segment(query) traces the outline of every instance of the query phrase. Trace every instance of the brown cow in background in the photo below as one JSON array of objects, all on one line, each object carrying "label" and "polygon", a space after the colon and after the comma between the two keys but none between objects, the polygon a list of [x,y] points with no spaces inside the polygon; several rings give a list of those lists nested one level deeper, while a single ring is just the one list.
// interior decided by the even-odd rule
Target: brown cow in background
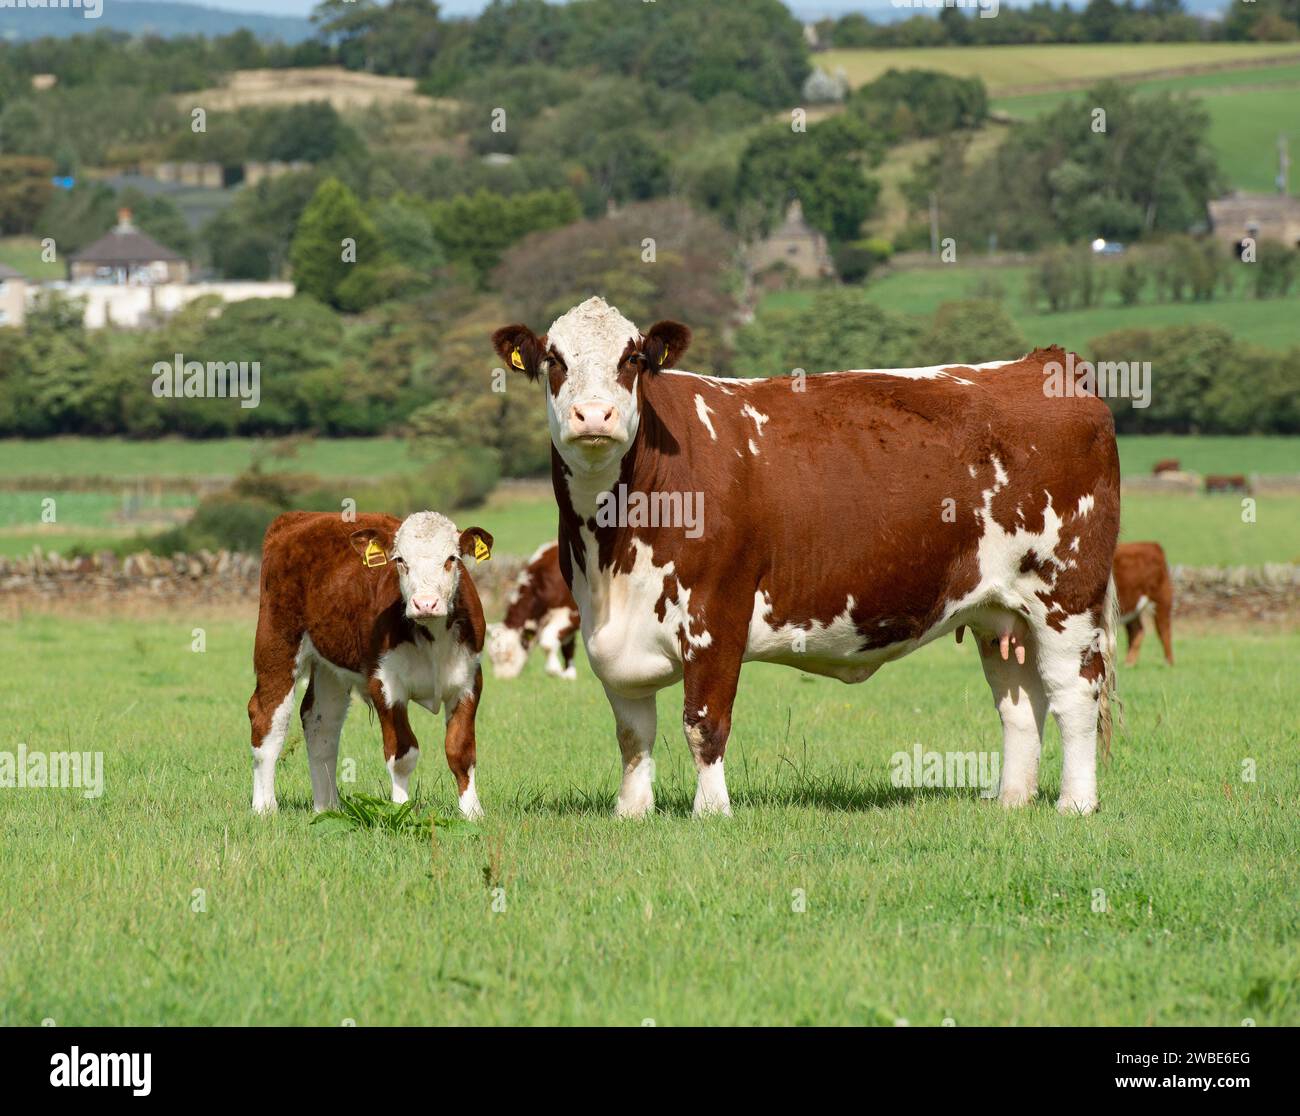
[{"label": "brown cow in background", "polygon": [[1212,475],[1205,476],[1205,492],[1210,493],[1221,492],[1250,494],[1252,490],[1249,482],[1245,475],[1240,474],[1226,475]]},{"label": "brown cow in background", "polygon": [[1158,476],[1167,472],[1180,472],[1181,464],[1179,459],[1168,458],[1157,461],[1154,466],[1152,471],[1154,475]]},{"label": "brown cow in background", "polygon": [[1127,666],[1135,665],[1145,632],[1142,618],[1146,612],[1154,611],[1156,628],[1162,643],[1166,660],[1172,666],[1174,662],[1171,625],[1173,594],[1172,581],[1163,548],[1157,542],[1133,542],[1119,545],[1116,549],[1113,568],[1120,618],[1128,633],[1128,650],[1125,661]]}]

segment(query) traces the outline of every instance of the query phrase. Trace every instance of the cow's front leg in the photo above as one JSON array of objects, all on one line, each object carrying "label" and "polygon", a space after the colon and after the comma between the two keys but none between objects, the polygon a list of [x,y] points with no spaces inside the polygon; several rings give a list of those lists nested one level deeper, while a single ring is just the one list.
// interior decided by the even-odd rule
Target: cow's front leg
[{"label": "cow's front leg", "polygon": [[626,698],[606,688],[606,693],[615,717],[617,737],[622,760],[622,777],[615,809],[616,817],[641,818],[652,812],[654,808],[652,751],[655,739],[657,720],[655,695],[643,698]]},{"label": "cow's front leg", "polygon": [[392,802],[405,803],[409,797],[408,789],[410,777],[416,766],[419,756],[418,742],[410,726],[405,701],[390,705],[384,695],[382,686],[377,679],[372,679],[368,690],[381,727],[385,758],[392,780]]},{"label": "cow's front leg", "polygon": [[475,776],[476,752],[475,720],[482,689],[482,672],[480,667],[476,673],[474,688],[446,701],[446,725],[445,748],[448,765],[456,780],[459,806],[462,815],[469,819],[479,819],[484,814],[477,794]]},{"label": "cow's front leg", "polygon": [[741,662],[741,651],[713,645],[685,662],[683,725],[686,739],[696,764],[698,777],[693,813],[697,817],[718,814],[730,816],[731,808],[724,773],[724,757],[731,726],[732,709],[737,689]]}]

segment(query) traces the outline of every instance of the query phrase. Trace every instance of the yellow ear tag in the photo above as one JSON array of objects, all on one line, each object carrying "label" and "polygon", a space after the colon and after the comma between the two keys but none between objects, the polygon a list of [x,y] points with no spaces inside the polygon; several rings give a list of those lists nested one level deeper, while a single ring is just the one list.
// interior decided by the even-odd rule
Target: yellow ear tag
[{"label": "yellow ear tag", "polygon": [[513,367],[519,370],[525,370],[525,366],[518,347],[512,351],[510,360]]},{"label": "yellow ear tag", "polygon": [[372,538],[367,545],[363,555],[363,563],[366,567],[371,568],[386,564],[388,560],[383,548]]},{"label": "yellow ear tag", "polygon": [[490,549],[481,537],[476,536],[475,541],[474,554],[476,561],[480,562],[490,558]]}]

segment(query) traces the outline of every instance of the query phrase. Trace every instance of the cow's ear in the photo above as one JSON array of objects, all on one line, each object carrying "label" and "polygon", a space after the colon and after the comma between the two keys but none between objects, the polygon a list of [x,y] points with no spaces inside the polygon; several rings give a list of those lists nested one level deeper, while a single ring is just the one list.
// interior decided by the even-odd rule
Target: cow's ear
[{"label": "cow's ear", "polygon": [[391,542],[374,529],[365,528],[354,531],[349,535],[349,544],[367,568],[388,564]]},{"label": "cow's ear", "polygon": [[479,562],[490,558],[492,545],[494,540],[492,535],[480,527],[470,527],[462,531],[459,537],[459,549],[462,556],[473,555]]},{"label": "cow's ear", "polygon": [[540,363],[544,354],[544,347],[541,341],[525,324],[512,324],[496,330],[492,336],[492,342],[496,351],[509,368],[522,373],[532,380],[538,378]]},{"label": "cow's ear", "polygon": [[644,352],[651,368],[673,368],[688,349],[691,339],[691,330],[686,326],[673,320],[664,320],[655,324],[646,335],[646,342]]}]

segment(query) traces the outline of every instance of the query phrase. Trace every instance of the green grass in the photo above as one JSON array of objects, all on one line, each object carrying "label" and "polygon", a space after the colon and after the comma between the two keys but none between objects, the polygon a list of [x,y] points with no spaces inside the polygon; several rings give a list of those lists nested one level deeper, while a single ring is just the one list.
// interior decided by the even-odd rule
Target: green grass
[{"label": "green grass", "polygon": [[[1097,307],[1053,313],[1025,306],[1024,294],[1031,268],[1026,265],[987,267],[975,260],[957,265],[896,270],[869,280],[859,289],[865,301],[898,312],[929,316],[944,302],[973,297],[977,280],[985,277],[1001,286],[1004,296],[1002,305],[1031,345],[1059,344],[1077,351],[1086,351],[1091,340],[1114,330],[1215,322],[1255,344],[1283,350],[1300,344],[1300,291],[1281,299],[1255,299],[1241,280],[1236,290],[1205,303],[1192,301],[1156,303],[1148,299],[1132,307],[1121,306],[1114,285],[1114,260],[1101,264],[1100,276],[1110,284]],[[814,296],[810,289],[791,289],[766,295],[759,309],[807,306]]]},{"label": "green grass", "polygon": [[1225,494],[1181,494],[1177,496],[1129,491],[1122,496],[1121,541],[1155,540],[1162,544],[1171,563],[1204,566],[1258,565],[1268,562],[1300,563],[1300,495],[1256,495],[1255,523],[1242,522],[1242,497]]},{"label": "green grass", "polygon": [[[278,441],[272,439],[228,438],[201,441],[171,438],[148,441],[68,436],[34,440],[0,439],[0,478],[21,476],[133,478],[170,477],[230,477],[244,470],[257,458],[265,469],[312,473],[327,477],[359,478],[420,469],[423,462],[408,452],[407,442],[398,438],[364,437]],[[297,446],[289,456],[281,456],[278,451]]]},{"label": "green grass", "polygon": [[1224,63],[1300,58],[1300,43],[1148,43],[1144,44],[1064,44],[945,48],[851,49],[826,51],[818,56],[817,64],[831,72],[842,67],[854,87],[874,80],[889,69],[931,69],[963,77],[980,76],[993,97],[1003,90],[1036,85],[1050,86],[1060,82],[1117,78],[1159,70]]},{"label": "green grass", "polygon": [[45,262],[42,257],[43,251],[40,238],[15,236],[0,238],[0,263],[13,268],[30,280],[36,281],[47,280],[58,280],[66,278],[66,265],[61,259],[52,262]]},{"label": "green grass", "polygon": [[[1050,803],[1059,781],[1059,742],[1049,729],[1041,803],[1009,813],[964,791],[894,789],[888,759],[900,749],[996,749],[1001,738],[973,649],[946,641],[890,667],[862,689],[769,667],[746,667],[727,761],[736,817],[698,823],[689,817],[694,773],[679,732],[680,687],[660,695],[659,815],[641,824],[609,817],[619,767],[608,708],[585,663],[571,686],[544,679],[535,660],[517,683],[487,682],[479,724],[479,786],[488,816],[472,833],[425,835],[312,826],[305,751],[296,726],[280,765],[278,816],[252,817],[246,718],[252,624],[193,614],[138,622],[34,617],[2,626],[4,748],[103,750],[106,793],[89,801],[76,790],[6,790],[0,824],[7,869],[0,877],[0,1024],[362,1024],[893,1024],[1102,1024],[1295,1025],[1300,1022],[1295,803],[1300,791],[1293,671],[1300,635],[1177,633],[1179,665],[1171,671],[1151,651],[1121,678],[1127,726],[1101,779],[1102,812],[1088,819],[1058,817]],[[454,791],[440,753],[440,720],[417,711],[413,725],[426,744],[417,777],[419,810],[454,811]],[[387,793],[377,727],[355,708],[343,735],[342,757],[357,764],[351,793]],[[190,653],[192,627],[206,627],[208,652]],[[1257,782],[1242,782],[1243,761],[1254,761]]]}]

